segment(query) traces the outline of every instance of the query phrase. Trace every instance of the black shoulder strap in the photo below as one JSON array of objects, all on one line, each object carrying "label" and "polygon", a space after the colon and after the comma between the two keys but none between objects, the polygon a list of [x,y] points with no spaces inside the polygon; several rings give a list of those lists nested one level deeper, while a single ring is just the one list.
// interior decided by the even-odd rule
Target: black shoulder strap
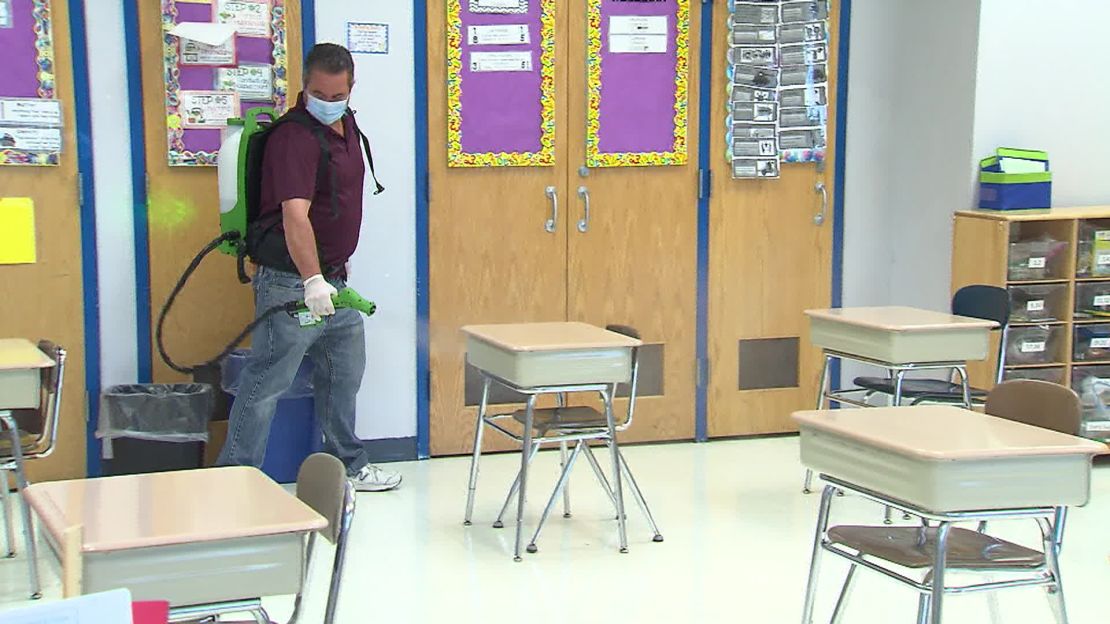
[{"label": "black shoulder strap", "polygon": [[353,110],[348,109],[348,113],[351,117],[353,126],[361,141],[368,163],[371,175],[374,181],[376,188],[374,195],[378,195],[385,191],[385,187],[381,184],[376,176],[373,157],[369,141],[367,137],[363,134],[358,125]]},{"label": "black shoulder strap", "polygon": [[309,130],[316,139],[320,147],[320,157],[317,168],[316,187],[320,188],[326,183],[330,191],[331,214],[333,218],[337,218],[339,213],[335,174],[334,169],[331,165],[331,156],[329,144],[323,127],[298,109],[291,109],[282,119],[288,118]]}]

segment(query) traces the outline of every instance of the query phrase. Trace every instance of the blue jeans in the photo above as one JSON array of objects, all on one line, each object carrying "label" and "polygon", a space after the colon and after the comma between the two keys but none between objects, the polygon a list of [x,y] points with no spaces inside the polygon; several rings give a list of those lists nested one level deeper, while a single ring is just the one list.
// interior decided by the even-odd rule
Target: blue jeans
[{"label": "blue jeans", "polygon": [[[273,314],[253,331],[251,354],[241,374],[239,389],[231,411],[227,438],[218,460],[218,465],[247,465],[259,467],[263,464],[271,423],[278,399],[291,385],[305,355],[312,359],[316,418],[324,437],[324,450],[344,461],[349,474],[354,474],[369,462],[362,443],[355,434],[355,402],[365,368],[365,347],[363,321],[359,312],[351,309],[339,309],[316,327],[302,327],[297,319],[284,312]],[[260,267],[253,281],[256,315],[276,305],[304,299],[303,283],[298,275]],[[330,283],[338,289],[345,284],[332,279]]]}]

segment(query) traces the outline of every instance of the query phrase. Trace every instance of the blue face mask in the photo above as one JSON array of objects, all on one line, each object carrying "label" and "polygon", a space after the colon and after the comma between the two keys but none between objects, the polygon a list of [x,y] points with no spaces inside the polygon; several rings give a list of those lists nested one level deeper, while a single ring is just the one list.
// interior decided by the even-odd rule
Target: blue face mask
[{"label": "blue face mask", "polygon": [[346,112],[348,105],[348,101],[344,100],[335,102],[324,101],[306,93],[306,106],[307,110],[312,116],[325,125],[330,125],[340,119]]}]

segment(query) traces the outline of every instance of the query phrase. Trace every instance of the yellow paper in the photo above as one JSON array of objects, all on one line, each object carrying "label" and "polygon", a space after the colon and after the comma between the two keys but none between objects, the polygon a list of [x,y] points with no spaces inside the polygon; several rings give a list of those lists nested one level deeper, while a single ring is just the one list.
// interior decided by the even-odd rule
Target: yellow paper
[{"label": "yellow paper", "polygon": [[29,198],[0,198],[0,264],[27,264],[36,262],[36,243],[34,221],[34,208],[33,201]]}]

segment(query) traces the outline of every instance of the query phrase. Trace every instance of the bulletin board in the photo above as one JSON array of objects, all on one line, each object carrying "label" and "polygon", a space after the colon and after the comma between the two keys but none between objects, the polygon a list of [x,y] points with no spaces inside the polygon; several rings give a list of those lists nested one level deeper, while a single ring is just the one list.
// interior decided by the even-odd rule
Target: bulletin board
[{"label": "bulletin board", "polygon": [[[167,159],[170,166],[215,166],[226,116],[239,116],[251,108],[270,106],[280,113],[285,111],[288,98],[288,61],[285,0],[161,0],[165,102],[165,117],[168,145]],[[171,33],[177,24],[190,22],[209,23],[228,22],[244,5],[254,9],[266,18],[247,24],[242,22],[228,43],[218,48],[206,46],[200,47]]]},{"label": "bulletin board", "polygon": [[0,0],[0,70],[0,165],[57,166],[63,143],[61,106],[55,95],[55,60],[50,0]]},{"label": "bulletin board", "polygon": [[690,0],[664,0],[646,3],[621,0],[588,0],[587,102],[586,156],[589,167],[683,165],[687,163]]},{"label": "bulletin board", "polygon": [[453,167],[552,166],[555,154],[555,0],[447,0],[447,164]]}]

